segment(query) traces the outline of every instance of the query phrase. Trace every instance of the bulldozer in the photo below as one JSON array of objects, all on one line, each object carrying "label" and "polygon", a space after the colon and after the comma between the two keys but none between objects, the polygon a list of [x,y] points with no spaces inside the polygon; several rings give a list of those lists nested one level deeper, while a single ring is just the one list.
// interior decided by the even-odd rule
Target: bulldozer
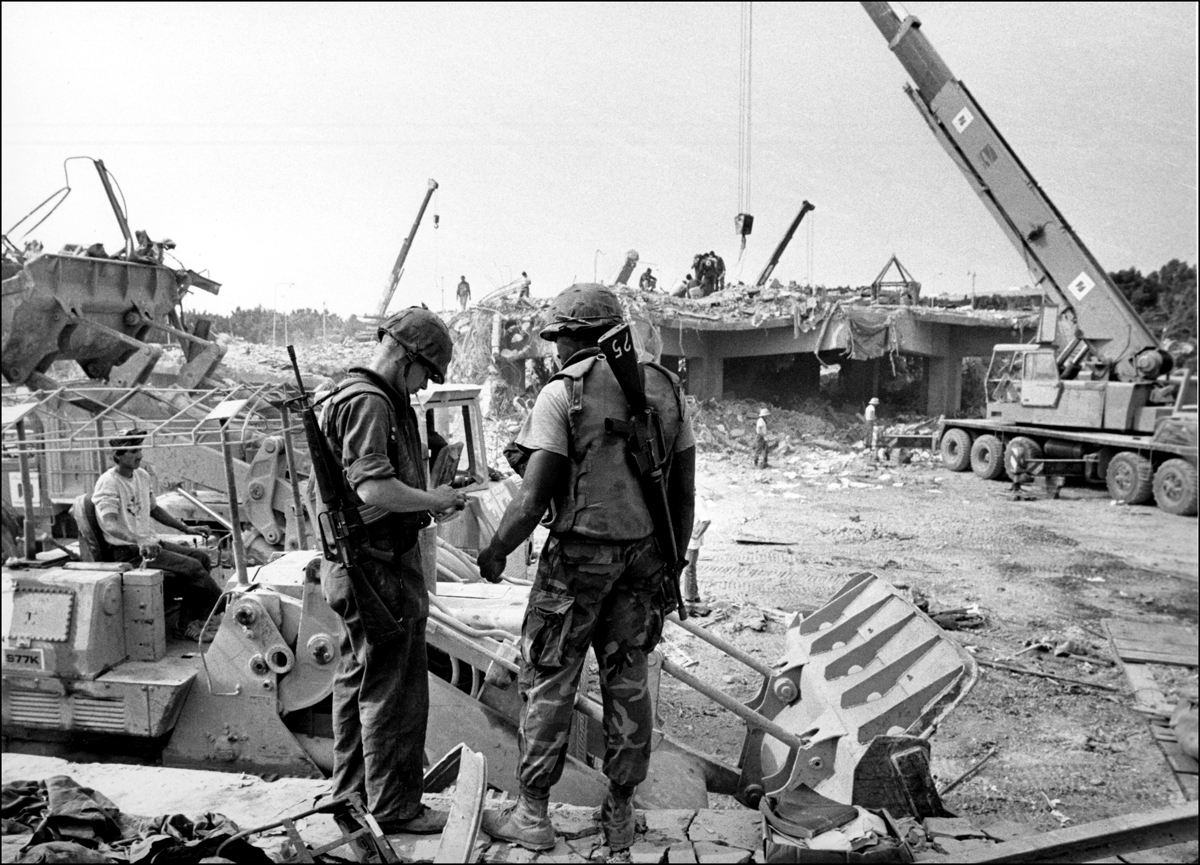
[{"label": "bulldozer", "polygon": [[[168,638],[172,599],[164,594],[161,571],[87,559],[89,519],[80,513],[80,561],[53,561],[43,554],[11,560],[3,569],[3,733],[5,750],[97,750],[191,768],[322,777],[332,766],[331,696],[340,623],[319,591],[320,552],[304,548],[283,552],[267,564],[249,565],[238,545],[215,640],[208,646]],[[655,731],[650,776],[637,793],[642,808],[705,807],[711,794],[731,795],[749,808],[805,794],[916,817],[943,813],[929,771],[929,737],[940,721],[967,694],[978,676],[974,660],[897,589],[871,573],[859,573],[813,614],[792,618],[777,662],[764,663],[690,621],[674,623],[744,665],[761,681],[754,699],[742,702],[655,652],[651,661],[653,694],[663,673],[683,682],[746,725],[739,760],[730,763],[660,729]],[[428,756],[432,762],[461,743],[488,755],[492,784],[515,793],[519,711],[517,639],[531,588],[518,555],[498,585],[481,582],[471,554],[494,531],[516,478],[490,484],[475,387],[448,385],[424,395],[425,435],[438,430],[463,441],[454,465],[440,469],[466,488],[473,505],[421,531],[431,609],[427,630],[431,691]],[[577,695],[570,751],[556,800],[597,806],[604,798],[602,707],[584,680]],[[237,417],[249,401],[223,401],[176,438],[190,447],[218,442],[227,456],[243,440]],[[10,419],[31,420],[32,410],[6,405],[5,456],[30,461],[80,442],[68,433],[34,429],[17,436]],[[171,449],[166,425],[154,449]],[[237,485],[227,505],[237,521]],[[293,476],[290,494],[299,499],[301,478]]]}]

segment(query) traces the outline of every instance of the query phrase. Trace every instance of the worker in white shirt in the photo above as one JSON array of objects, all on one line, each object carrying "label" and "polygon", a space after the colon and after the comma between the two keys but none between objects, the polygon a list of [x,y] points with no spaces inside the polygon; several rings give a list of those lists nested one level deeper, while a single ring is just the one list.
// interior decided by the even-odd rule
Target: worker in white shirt
[{"label": "worker in white shirt", "polygon": [[754,455],[754,465],[759,468],[759,460],[761,455],[761,468],[768,468],[767,445],[766,435],[767,433],[767,426],[765,418],[769,416],[771,412],[766,408],[761,408],[758,415],[755,429],[756,433]]},{"label": "worker in white shirt", "polygon": [[876,448],[876,418],[877,406],[881,403],[877,397],[872,397],[864,411],[865,428],[864,435],[866,449],[874,456]]},{"label": "worker in white shirt", "polygon": [[686,554],[686,565],[683,575],[683,594],[684,600],[689,606],[689,613],[699,609],[694,605],[699,605],[701,601],[697,576],[697,567],[699,552],[704,540],[704,535],[711,523],[708,517],[709,506],[707,501],[701,500],[696,503],[695,520],[692,533],[688,543]]}]

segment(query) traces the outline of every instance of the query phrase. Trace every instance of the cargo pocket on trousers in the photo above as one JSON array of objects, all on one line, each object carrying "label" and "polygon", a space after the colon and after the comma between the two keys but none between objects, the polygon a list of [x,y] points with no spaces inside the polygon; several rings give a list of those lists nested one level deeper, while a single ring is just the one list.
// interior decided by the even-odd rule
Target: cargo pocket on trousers
[{"label": "cargo pocket on trousers", "polygon": [[664,584],[651,598],[648,606],[647,629],[646,639],[641,649],[648,654],[659,644],[663,634],[667,614],[674,609],[673,600],[668,593],[667,588]]},{"label": "cargo pocket on trousers", "polygon": [[529,606],[522,631],[522,656],[526,664],[544,668],[557,668],[562,666],[566,641],[569,634],[571,621],[571,608],[574,601],[572,597],[552,594],[535,588],[530,595]]}]

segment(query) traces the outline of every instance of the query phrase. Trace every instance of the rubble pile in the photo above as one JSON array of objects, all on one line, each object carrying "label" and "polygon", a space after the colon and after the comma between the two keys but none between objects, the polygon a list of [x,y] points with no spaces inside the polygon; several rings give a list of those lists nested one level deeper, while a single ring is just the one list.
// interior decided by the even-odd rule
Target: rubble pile
[{"label": "rubble pile", "polygon": [[[261,381],[266,380],[293,381],[288,354],[281,340],[279,347],[251,342],[221,333],[216,340],[227,349],[217,374],[239,380]],[[370,359],[374,346],[374,342],[338,341],[323,341],[317,340],[296,344],[296,352],[302,371],[307,375],[316,375],[339,380],[351,366],[364,365]]]}]

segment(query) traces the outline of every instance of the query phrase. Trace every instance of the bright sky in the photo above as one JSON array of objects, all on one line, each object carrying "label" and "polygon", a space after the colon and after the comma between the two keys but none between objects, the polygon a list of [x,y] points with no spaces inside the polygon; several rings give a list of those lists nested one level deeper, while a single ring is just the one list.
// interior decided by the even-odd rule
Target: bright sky
[{"label": "bright sky", "polygon": [[[737,274],[739,4],[145,4],[5,3],[2,7],[2,223],[5,230],[63,183],[63,159],[76,154],[102,158],[124,189],[132,228],[176,240],[179,260],[225,284],[218,298],[200,293],[198,306],[218,313],[240,306],[317,307],[344,314],[373,311],[431,176],[442,185],[417,235],[392,308],[418,302],[451,306],[458,277],[465,274],[477,297],[528,270],[535,294],[550,295],[574,281],[612,280],[630,248],[667,283],[683,275],[696,252],[715,248]],[[744,278],[754,279],[804,198],[816,205],[774,275],[829,285],[870,283],[894,251],[928,293],[967,294],[974,271],[981,294],[1028,281],[1018,257],[900,89],[908,78],[859,4],[753,4],[752,234],[742,264]],[[1105,268],[1154,270],[1174,257],[1197,262],[1197,5],[1141,3],[908,3],[930,39]],[[72,162],[70,199],[34,235],[53,251],[68,241],[120,249],[120,235],[92,167]]]}]

